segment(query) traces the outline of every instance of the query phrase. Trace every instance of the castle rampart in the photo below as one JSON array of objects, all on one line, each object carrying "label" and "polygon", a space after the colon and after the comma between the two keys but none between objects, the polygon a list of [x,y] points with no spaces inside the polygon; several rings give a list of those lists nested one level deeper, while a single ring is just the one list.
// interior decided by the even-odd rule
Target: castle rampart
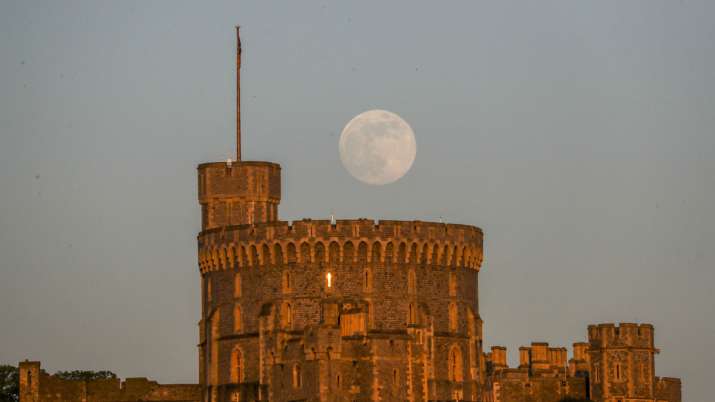
[{"label": "castle rampart", "polygon": [[435,223],[416,221],[375,221],[364,219],[339,220],[334,223],[324,220],[304,220],[291,223],[282,221],[260,224],[231,226],[203,231],[199,236],[199,266],[202,273],[235,267],[262,266],[269,264],[281,264],[315,262],[355,263],[365,261],[392,264],[404,264],[417,263],[450,267],[458,266],[479,270],[482,262],[482,231],[474,226]]},{"label": "castle rampart", "polygon": [[507,363],[507,352],[505,347],[499,346],[493,346],[491,352],[486,357],[487,362],[485,388],[483,400],[487,402],[556,402],[566,397],[578,399],[587,397],[587,378],[570,375],[566,367],[567,350],[562,347],[549,347],[549,343],[541,342],[533,342],[529,347],[524,346],[519,348],[519,368],[510,368]]},{"label": "castle rampart", "polygon": [[519,368],[509,368],[507,364],[506,348],[493,345],[491,353],[486,354],[486,377],[484,397],[486,402],[556,402],[567,396],[576,399],[584,398],[598,402],[623,402],[638,401],[661,402],[681,402],[681,384],[679,379],[655,377],[654,354],[658,352],[654,345],[654,330],[651,324],[622,323],[618,325],[609,323],[588,326],[588,342],[577,342],[573,344],[573,357],[567,362],[567,349],[562,347],[550,347],[548,343],[536,342],[519,348]]},{"label": "castle rampart", "polygon": [[199,402],[201,398],[201,388],[196,384],[179,384],[163,385],[145,378],[128,378],[123,381],[117,378],[92,380],[67,380],[42,372],[40,362],[23,361],[19,363],[20,385],[20,402],[27,402],[189,402]]},{"label": "castle rampart", "polygon": [[655,395],[658,402],[664,401],[667,402],[681,402],[681,381],[679,378],[665,377],[655,377]]}]

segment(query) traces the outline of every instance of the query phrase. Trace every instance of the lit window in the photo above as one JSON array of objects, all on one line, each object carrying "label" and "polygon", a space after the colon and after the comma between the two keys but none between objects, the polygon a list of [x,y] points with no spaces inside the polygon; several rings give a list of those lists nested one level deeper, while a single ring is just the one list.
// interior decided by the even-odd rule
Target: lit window
[{"label": "lit window", "polygon": [[293,368],[293,386],[296,388],[301,388],[302,384],[302,376],[301,369],[300,365],[296,364]]},{"label": "lit window", "polygon": [[329,271],[326,275],[326,283],[328,288],[331,288],[332,286],[332,280],[333,278],[331,273]]}]

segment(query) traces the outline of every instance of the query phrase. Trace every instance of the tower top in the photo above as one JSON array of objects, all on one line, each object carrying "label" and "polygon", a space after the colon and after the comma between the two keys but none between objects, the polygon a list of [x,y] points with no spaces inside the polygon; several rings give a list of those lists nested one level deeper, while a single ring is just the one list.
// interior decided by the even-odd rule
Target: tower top
[{"label": "tower top", "polygon": [[236,37],[237,41],[236,48],[236,159],[239,163],[241,160],[241,121],[240,98],[240,79],[241,57],[242,50],[240,36],[240,27],[236,25]]}]

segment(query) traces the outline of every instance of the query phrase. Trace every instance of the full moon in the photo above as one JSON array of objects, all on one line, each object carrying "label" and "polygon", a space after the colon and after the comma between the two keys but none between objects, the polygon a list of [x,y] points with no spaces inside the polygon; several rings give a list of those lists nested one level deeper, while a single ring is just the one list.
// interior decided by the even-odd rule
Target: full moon
[{"label": "full moon", "polygon": [[416,143],[414,133],[408,123],[395,113],[383,110],[369,110],[358,115],[348,122],[342,131],[339,142],[340,157],[344,166],[353,177],[365,183],[373,185],[383,185],[397,181],[408,172],[414,161],[416,154]]}]

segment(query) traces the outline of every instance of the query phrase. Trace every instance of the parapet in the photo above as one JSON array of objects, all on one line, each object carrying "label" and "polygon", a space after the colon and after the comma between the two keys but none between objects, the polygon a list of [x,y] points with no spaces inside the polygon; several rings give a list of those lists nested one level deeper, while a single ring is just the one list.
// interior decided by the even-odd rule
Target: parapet
[{"label": "parapet", "polygon": [[305,219],[297,222],[276,221],[250,225],[238,225],[205,230],[199,236],[199,265],[202,272],[226,269],[234,267],[262,266],[268,264],[315,263],[352,263],[360,261],[378,263],[403,264],[424,264],[466,267],[478,270],[482,262],[482,230],[474,226],[416,221],[405,221],[356,219],[335,221]]},{"label": "parapet", "polygon": [[66,380],[54,375],[50,375],[41,370],[40,362],[32,362],[27,361],[19,363],[20,385],[20,402],[56,401],[71,402],[81,402],[87,400],[87,395],[92,395],[92,400],[98,402],[122,401],[126,402],[155,401],[199,402],[201,398],[201,387],[196,384],[181,384],[163,385],[145,378],[128,378],[123,382],[116,378],[92,380]]},{"label": "parapet", "polygon": [[603,323],[601,324],[588,326],[588,335],[590,347],[592,349],[615,347],[625,347],[654,348],[654,330],[653,325],[649,324],[621,323],[618,325],[611,323]]},{"label": "parapet", "polygon": [[519,348],[519,368],[529,368],[531,363],[531,348],[523,346]]},{"label": "parapet", "polygon": [[491,360],[492,364],[495,369],[506,368],[508,367],[507,360],[507,351],[506,347],[500,346],[491,346]]},{"label": "parapet", "polygon": [[550,368],[549,353],[549,344],[545,342],[531,342],[531,356],[530,363],[532,369],[542,369],[544,370]]},{"label": "parapet", "polygon": [[588,357],[587,351],[588,353],[589,344],[585,342],[577,342],[573,344],[573,359],[576,361],[587,361]]},{"label": "parapet", "polygon": [[589,347],[589,343],[583,342],[577,342],[573,344],[573,358],[569,362],[569,372],[571,376],[582,376],[586,375],[590,370],[590,357],[588,353]]},{"label": "parapet", "polygon": [[549,362],[552,367],[565,367],[567,362],[567,349],[564,347],[556,347],[552,348],[549,348]]},{"label": "parapet", "polygon": [[545,342],[532,342],[530,347],[523,346],[519,348],[519,359],[520,363],[519,368],[527,368],[535,370],[549,370],[565,368],[567,359],[567,349],[563,347],[549,347],[549,344]]},{"label": "parapet", "polygon": [[664,377],[655,377],[655,395],[658,401],[662,400],[670,402],[680,402],[681,400],[682,385],[680,378]]}]

